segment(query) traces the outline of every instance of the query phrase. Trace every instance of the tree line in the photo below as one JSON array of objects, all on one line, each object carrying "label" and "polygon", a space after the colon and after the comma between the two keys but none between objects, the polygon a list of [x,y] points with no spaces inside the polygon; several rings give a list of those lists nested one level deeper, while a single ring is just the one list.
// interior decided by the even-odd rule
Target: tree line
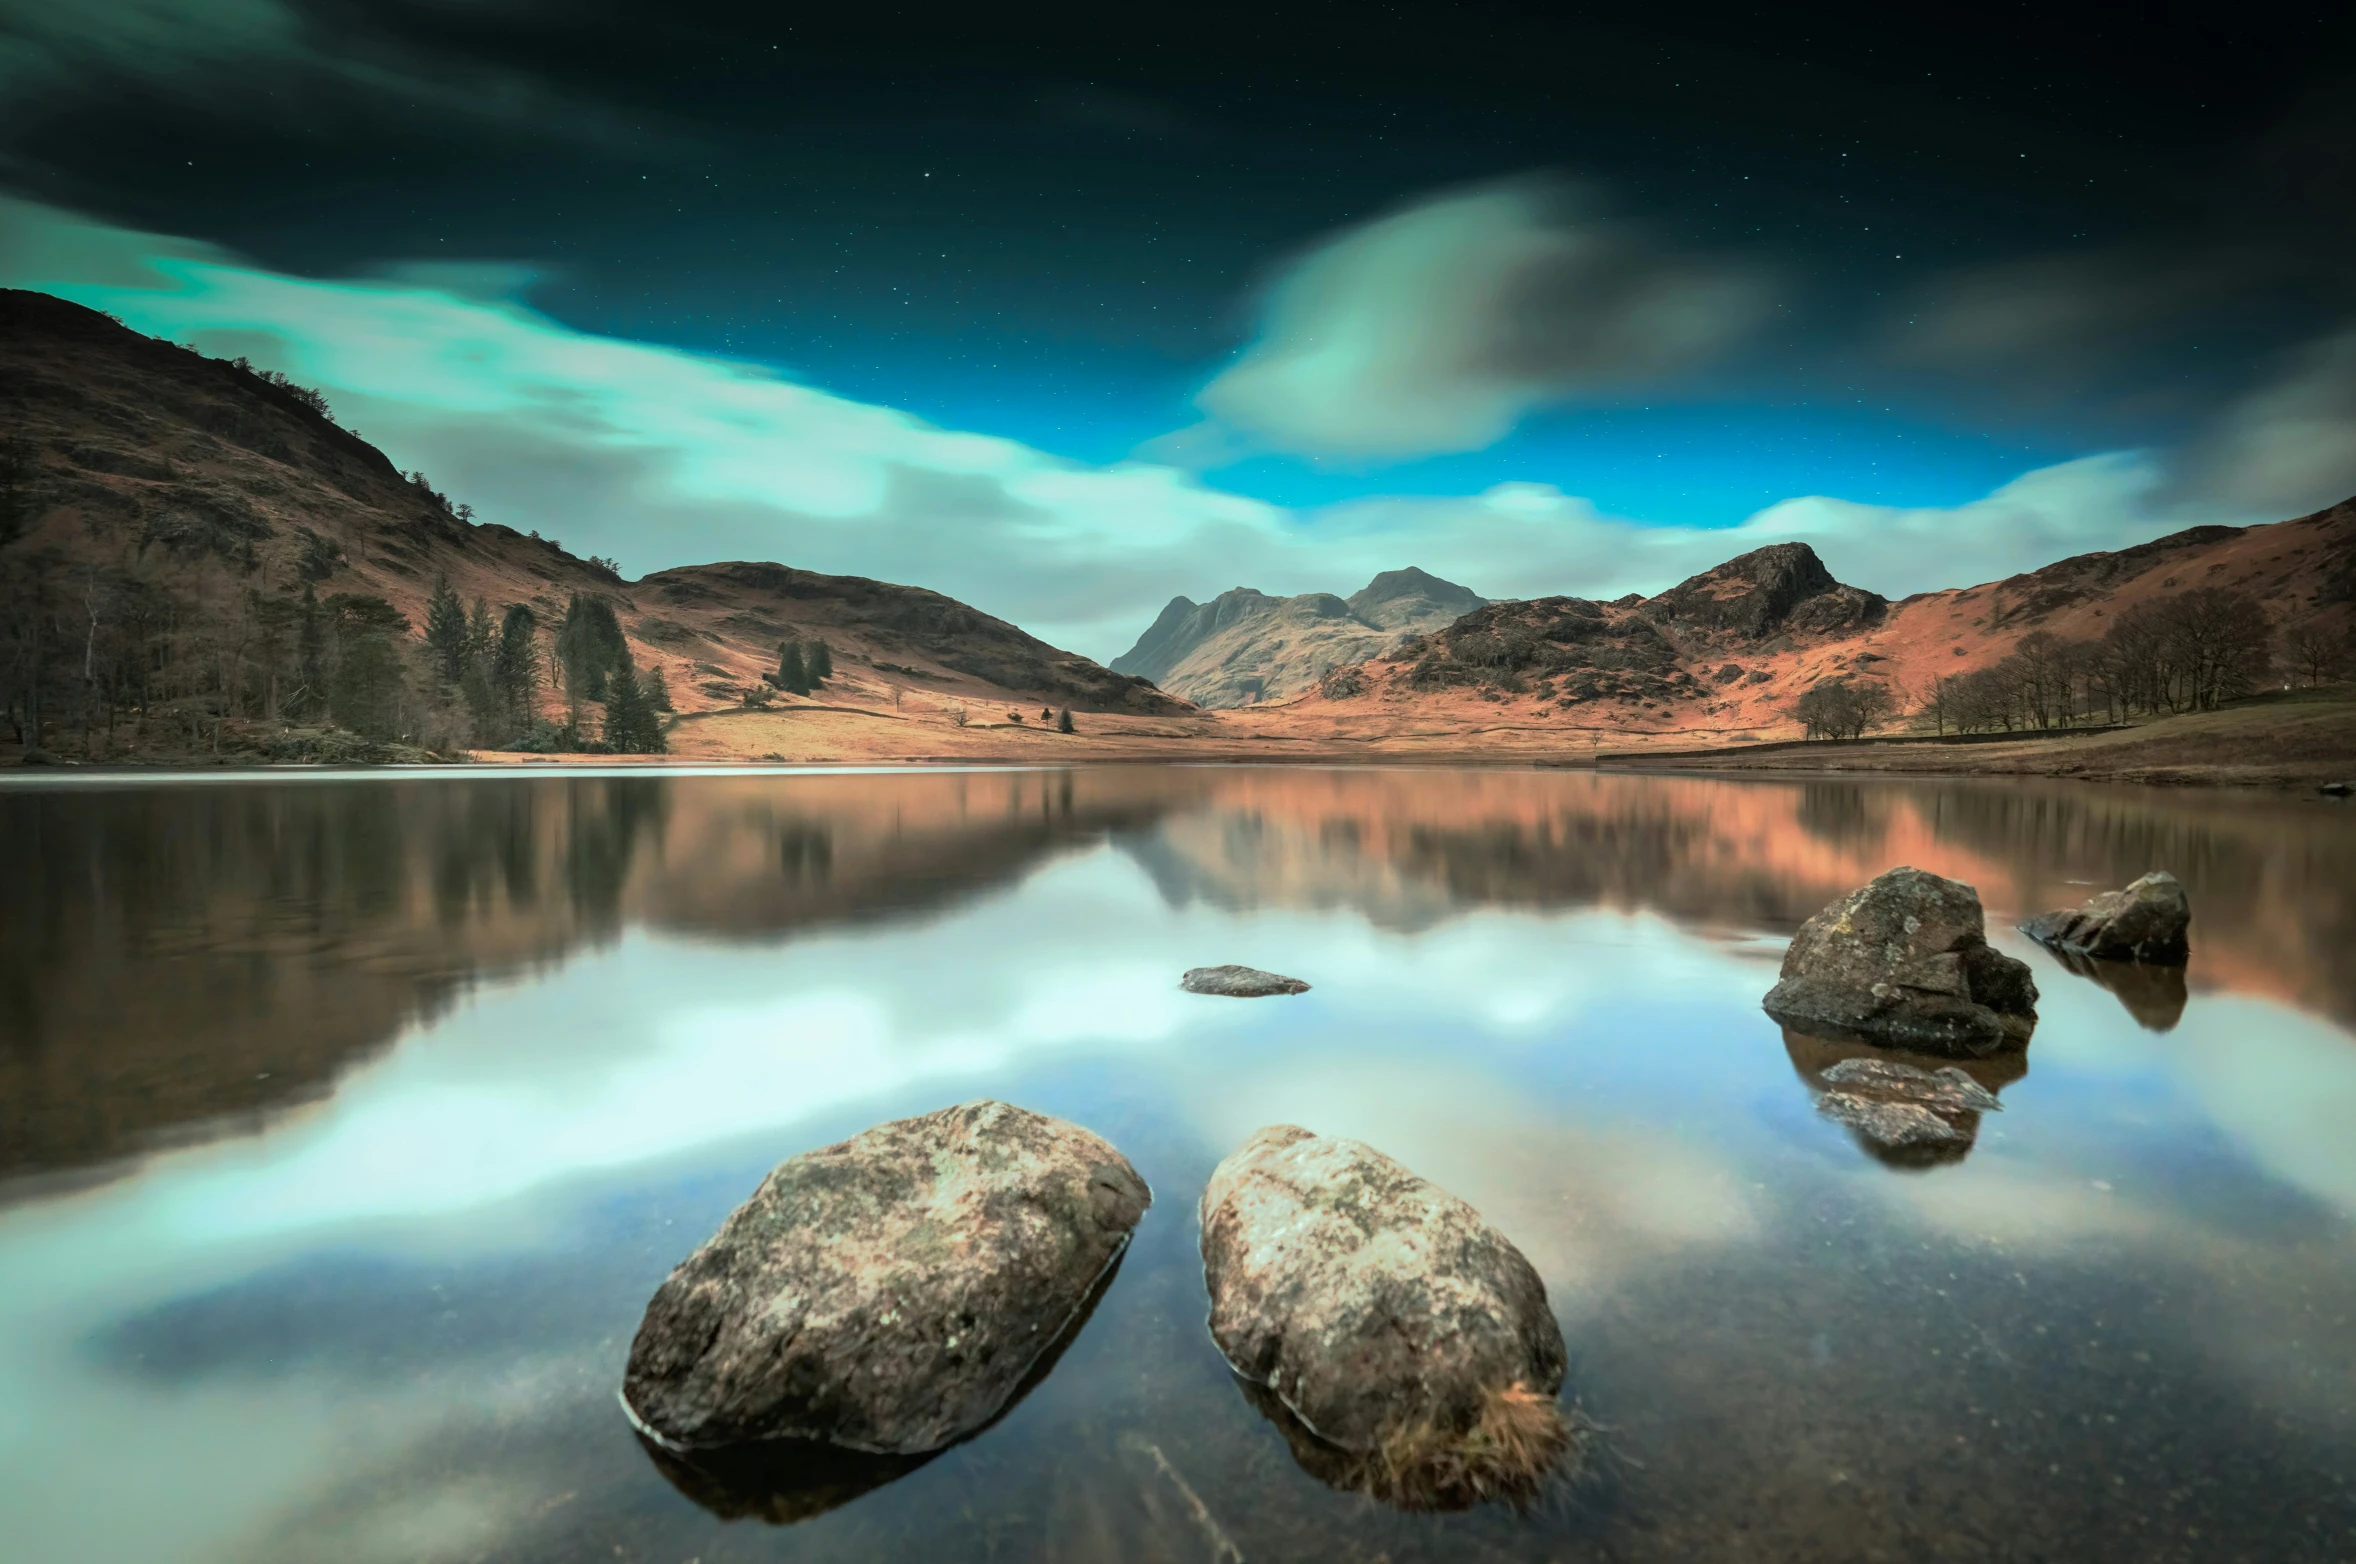
[{"label": "tree line", "polygon": [[[2100,637],[2068,638],[2037,630],[2021,638],[2007,655],[1988,667],[1938,678],[1922,691],[1915,715],[1937,733],[2044,731],[2216,708],[2287,675],[2311,687],[2334,681],[2356,667],[2356,633],[2335,634],[2309,621],[2275,638],[2262,604],[2244,591],[2204,586],[2130,605],[2119,611]],[[1907,713],[1897,692],[1876,681],[1851,677],[1825,681],[1802,694],[1790,710],[1810,739],[1854,739]]]},{"label": "tree line", "polygon": [[[0,556],[0,714],[11,737],[27,750],[67,750],[92,758],[152,750],[263,751],[286,759],[359,753],[338,734],[366,745],[404,744],[443,754],[473,748],[659,754],[671,698],[660,670],[637,670],[610,602],[595,595],[573,595],[561,622],[548,627],[529,603],[465,605],[446,579],[436,582],[421,634],[381,595],[318,590],[341,564],[341,550],[314,535],[296,555],[300,591],[271,591],[242,562],[204,556],[107,564],[47,549]],[[552,713],[542,692],[560,697]]]}]

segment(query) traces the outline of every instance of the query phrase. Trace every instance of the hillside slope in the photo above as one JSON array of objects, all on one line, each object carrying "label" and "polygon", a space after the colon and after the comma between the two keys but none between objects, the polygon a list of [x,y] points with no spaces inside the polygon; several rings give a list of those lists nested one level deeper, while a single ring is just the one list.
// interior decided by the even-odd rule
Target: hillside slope
[{"label": "hillside slope", "polygon": [[[2344,646],[2356,621],[2356,500],[2302,518],[2253,527],[2198,527],[2127,549],[2076,556],[2001,581],[1916,595],[1896,602],[1836,581],[1807,544],[1789,543],[1753,551],[1648,599],[1634,594],[1607,604],[1561,596],[1492,605],[1331,678],[1284,707],[1304,733],[1332,722],[1558,725],[1607,738],[1673,736],[1703,743],[1793,736],[1792,705],[1803,692],[1832,679],[1878,685],[1905,711],[1918,708],[1943,677],[1993,668],[2039,631],[2065,642],[2097,642],[2122,612],[2203,586],[2230,588],[2256,602],[2277,642],[2295,628]],[[2292,683],[2299,672],[2284,659],[2272,678]]]},{"label": "hillside slope", "polygon": [[1131,649],[1110,664],[1114,671],[1140,676],[1205,708],[1231,708],[1294,695],[1311,688],[1332,668],[1384,655],[1407,633],[1439,629],[1487,601],[1464,588],[1412,567],[1382,573],[1347,599],[1325,592],[1280,598],[1239,586],[1202,605],[1182,596],[1173,599]]},{"label": "hillside slope", "polygon": [[[1185,704],[944,595],[919,588],[744,562],[677,567],[632,582],[541,537],[482,523],[326,415],[315,396],[242,367],[130,331],[104,315],[45,295],[8,289],[0,292],[0,687],[18,731],[39,706],[45,739],[63,721],[82,743],[103,726],[120,756],[237,722],[267,723],[276,713],[288,674],[287,606],[309,585],[320,599],[381,599],[417,633],[437,582],[446,578],[464,602],[531,606],[546,637],[576,594],[608,599],[640,668],[661,670],[680,711],[733,706],[775,666],[781,640],[826,637],[839,674],[825,694],[888,699],[900,694],[1146,714],[1183,713]],[[140,721],[132,726],[86,714],[131,698],[108,681],[137,675]],[[145,674],[158,667],[176,675],[153,689]]]}]

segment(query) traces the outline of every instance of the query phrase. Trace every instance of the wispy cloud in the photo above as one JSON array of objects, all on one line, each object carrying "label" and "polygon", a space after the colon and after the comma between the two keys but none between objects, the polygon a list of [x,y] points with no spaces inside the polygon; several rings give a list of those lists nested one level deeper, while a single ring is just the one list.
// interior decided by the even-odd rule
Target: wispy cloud
[{"label": "wispy cloud", "polygon": [[[1958,508],[1900,509],[1819,497],[1789,498],[1728,529],[1649,526],[1542,483],[1505,483],[1465,497],[1372,498],[1301,513],[1222,491],[1177,466],[1139,460],[1095,467],[826,392],[766,367],[577,332],[497,293],[495,271],[319,281],[272,272],[201,244],[117,228],[47,207],[0,199],[0,283],[42,289],[115,313],[138,329],[224,355],[241,353],[325,391],[341,416],[405,468],[421,468],[488,519],[562,538],[575,551],[615,555],[632,572],[713,559],[754,558],[932,586],[1099,659],[1121,652],[1167,598],[1248,583],[1271,591],[1348,590],[1382,569],[1417,563],[1492,596],[1652,592],[1748,548],[1796,537],[1812,542],[1841,577],[1890,594],[1992,579],[2080,550],[2120,547],[2196,521],[2275,519],[2220,487],[2194,501],[2173,496],[2161,456],[2119,452],[2043,468]],[[2247,411],[2248,440],[2301,438],[2328,451],[2338,359]]]},{"label": "wispy cloud", "polygon": [[1765,314],[1768,280],[1747,267],[1678,254],[1635,227],[1600,217],[1590,192],[1558,181],[1523,180],[1441,195],[1344,231],[1297,261],[1271,288],[1258,339],[1196,398],[1213,427],[1179,437],[1171,451],[1233,453],[1239,443],[1320,459],[1394,459],[1483,448],[1502,438],[1527,411],[1547,403],[1627,394],[1700,366],[1739,343]]},{"label": "wispy cloud", "polygon": [[437,120],[508,122],[541,133],[588,135],[603,140],[643,140],[640,129],[601,105],[571,99],[530,75],[407,41],[354,6],[305,6],[274,0],[0,0],[0,127],[69,103],[128,89],[203,104],[208,111],[245,120],[308,119],[380,107],[413,119],[421,109]]}]

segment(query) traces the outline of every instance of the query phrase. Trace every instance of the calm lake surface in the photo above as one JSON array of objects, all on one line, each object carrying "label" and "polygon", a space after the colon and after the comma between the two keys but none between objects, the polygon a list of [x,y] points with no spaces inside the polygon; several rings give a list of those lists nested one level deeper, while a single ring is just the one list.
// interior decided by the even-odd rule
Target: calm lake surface
[{"label": "calm lake surface", "polygon": [[[924,774],[484,775],[0,786],[0,1551],[13,1561],[918,1560],[2334,1560],[2356,1559],[2356,811],[2320,801],[2029,784],[1729,781],[1566,772],[1145,768]],[[988,1095],[1073,1119],[1126,1151],[1157,1195],[1121,1272],[1050,1374],[984,1435],[872,1490],[801,1473],[674,1481],[637,1444],[613,1396],[647,1295],[778,1160],[884,1120]],[[1207,1171],[1255,1127],[1283,1120],[1364,1139],[1479,1206],[1541,1270],[1574,1358],[1567,1394],[1609,1430],[1592,1476],[1534,1510],[1407,1515],[1321,1485],[1239,1392],[1206,1334],[1194,1207]],[[2000,946],[2032,961],[2045,999],[2028,1054],[1984,1073],[2004,1101],[1960,1159],[1896,1166],[1814,1111],[1814,1076],[1841,1051],[1785,1033],[1758,1008],[1790,931],[1828,899],[1905,862],[1976,884]],[[2080,977],[2011,932],[2011,922],[2155,868],[2185,880],[2197,914],[2188,990],[2136,974]],[[1179,993],[1183,968],[1232,960],[1305,977],[1309,995],[1242,1003]]]}]

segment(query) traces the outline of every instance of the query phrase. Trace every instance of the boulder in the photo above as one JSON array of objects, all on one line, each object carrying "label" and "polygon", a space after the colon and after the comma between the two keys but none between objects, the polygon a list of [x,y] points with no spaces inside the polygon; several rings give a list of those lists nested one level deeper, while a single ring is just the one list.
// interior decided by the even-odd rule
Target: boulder
[{"label": "boulder", "polygon": [[1001,1103],[984,1100],[877,1126],[849,1140],[786,1160],[654,1294],[632,1345],[621,1396],[634,1424],[651,1439],[675,1451],[798,1438],[871,1453],[905,1455],[938,1449],[987,1424],[1014,1396],[1027,1374],[1076,1325],[1152,1199],[1148,1187],[1116,1149],[1083,1128]]},{"label": "boulder", "polygon": [[1568,1362],[1541,1280],[1517,1248],[1469,1206],[1362,1143],[1283,1125],[1261,1129],[1215,1170],[1201,1200],[1201,1239],[1213,1340],[1263,1408],[1276,1411],[1291,1443],[1318,1453],[1301,1464],[1324,1481],[1410,1507],[1459,1507],[1491,1498],[1525,1501],[1572,1454],[1577,1440],[1557,1401]]},{"label": "boulder", "polygon": [[2142,961],[2165,965],[2182,965],[2188,960],[2189,901],[2181,884],[2169,873],[2154,870],[2120,890],[2099,894],[2075,909],[2045,913],[2020,926],[2023,932],[2042,943],[2063,951],[2103,960]]},{"label": "boulder", "polygon": [[1764,1006],[1776,1019],[1805,1032],[1829,1029],[1881,1045],[1952,1057],[1977,1057],[2026,1042],[2035,1024],[2036,988],[2027,965],[1987,945],[1983,910],[1973,887],[1908,867],[1895,868],[1807,919],[1793,939]]},{"label": "boulder", "polygon": [[1304,981],[1243,966],[1233,964],[1191,969],[1183,975],[1181,986],[1186,992],[1229,997],[1256,997],[1296,994],[1308,991],[1311,986]]}]

